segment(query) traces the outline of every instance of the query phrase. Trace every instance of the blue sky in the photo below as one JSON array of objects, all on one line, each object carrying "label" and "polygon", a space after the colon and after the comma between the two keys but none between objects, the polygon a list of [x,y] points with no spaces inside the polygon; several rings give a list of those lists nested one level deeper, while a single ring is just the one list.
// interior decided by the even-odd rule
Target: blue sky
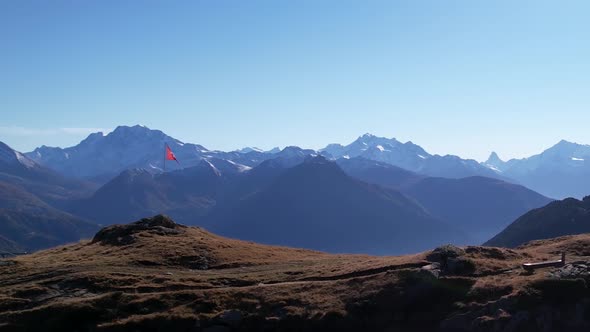
[{"label": "blue sky", "polygon": [[502,158],[527,156],[541,151],[562,139],[590,144],[590,46],[588,42],[590,1],[348,1],[344,0],[302,1],[107,1],[0,1],[0,140],[24,152],[40,145],[73,146],[92,131],[110,129],[122,124],[142,124],[162,130],[180,140],[202,144],[208,148],[229,150],[245,146],[271,147],[290,145],[319,148],[334,142],[348,143],[366,132],[416,142],[432,153],[451,154],[482,160],[494,149]]}]

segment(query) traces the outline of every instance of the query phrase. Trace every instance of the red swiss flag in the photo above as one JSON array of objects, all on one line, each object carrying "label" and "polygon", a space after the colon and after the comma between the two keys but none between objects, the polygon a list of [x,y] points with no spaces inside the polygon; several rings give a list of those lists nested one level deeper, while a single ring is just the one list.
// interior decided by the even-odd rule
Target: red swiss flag
[{"label": "red swiss flag", "polygon": [[177,159],[172,151],[168,145],[166,145],[166,160],[173,160],[179,163]]}]

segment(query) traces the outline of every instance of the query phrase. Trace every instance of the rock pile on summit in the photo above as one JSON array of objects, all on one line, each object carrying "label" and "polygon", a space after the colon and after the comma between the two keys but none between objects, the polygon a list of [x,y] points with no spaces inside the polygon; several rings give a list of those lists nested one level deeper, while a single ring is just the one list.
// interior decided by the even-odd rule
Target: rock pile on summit
[{"label": "rock pile on summit", "polygon": [[474,271],[475,267],[472,261],[465,257],[465,250],[453,245],[445,245],[435,249],[429,254],[426,256],[428,261],[433,263],[422,268],[432,273],[437,277],[440,275],[460,275],[472,273]]},{"label": "rock pile on summit", "polygon": [[123,225],[115,225],[104,228],[96,234],[91,243],[97,243],[113,245],[127,245],[135,242],[135,234],[146,231],[153,234],[160,235],[175,235],[183,233],[185,226],[176,223],[171,219],[164,215],[159,215],[149,218],[144,218],[134,223]]},{"label": "rock pile on summit", "polygon": [[554,271],[549,272],[549,276],[554,278],[561,279],[576,279],[581,278],[586,279],[590,279],[590,262],[582,261],[575,262],[569,263],[564,266],[554,270]]}]

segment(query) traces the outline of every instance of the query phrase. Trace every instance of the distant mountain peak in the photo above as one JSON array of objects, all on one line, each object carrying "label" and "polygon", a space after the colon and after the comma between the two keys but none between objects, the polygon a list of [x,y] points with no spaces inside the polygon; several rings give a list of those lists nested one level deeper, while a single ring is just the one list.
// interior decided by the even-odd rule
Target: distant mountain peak
[{"label": "distant mountain peak", "polygon": [[[104,133],[102,132],[94,132],[96,133],[92,133],[85,138],[85,139],[80,142],[80,145],[84,145],[91,144],[97,142],[101,139],[104,138]],[[47,147],[44,144],[41,148],[42,149]]]},{"label": "distant mountain peak", "polygon": [[488,164],[495,165],[499,163],[503,163],[504,161],[500,159],[497,153],[492,151],[486,162],[484,163]]},{"label": "distant mountain peak", "polygon": [[551,150],[567,148],[589,147],[590,147],[590,145],[582,144],[581,144],[574,142],[568,141],[564,139],[562,139],[556,144],[547,150]]},{"label": "distant mountain peak", "polygon": [[366,142],[375,141],[392,141],[396,142],[397,140],[394,138],[389,138],[377,136],[369,133],[365,133],[356,140],[358,141],[362,141]]},{"label": "distant mountain peak", "polygon": [[288,146],[281,150],[280,154],[286,156],[295,155],[299,155],[303,156],[304,154],[303,149],[299,147],[295,146]]},{"label": "distant mountain peak", "polygon": [[275,147],[267,151],[266,152],[266,153],[275,154],[280,152],[282,150],[278,147]]},{"label": "distant mountain peak", "polygon": [[558,143],[541,153],[541,155],[550,155],[559,156],[563,158],[569,159],[572,157],[576,157],[588,155],[590,151],[590,145],[586,145],[568,141],[566,140],[560,140]]},{"label": "distant mountain peak", "polygon": [[305,158],[304,163],[309,164],[329,164],[327,163],[335,164],[334,162],[329,160],[323,156],[321,155],[310,155]]},{"label": "distant mountain peak", "polygon": [[331,144],[319,151],[334,159],[361,157],[386,163],[419,173],[434,176],[457,178],[476,175],[495,177],[499,176],[486,165],[481,165],[473,160],[462,159],[460,157],[448,155],[444,156],[434,156],[427,152],[420,146],[410,141],[403,143],[394,138],[379,137],[367,132],[348,145]]},{"label": "distant mountain peak", "polygon": [[122,126],[117,126],[110,135],[117,135],[129,133],[140,134],[155,132],[156,133],[160,133],[164,134],[159,130],[154,130],[142,125],[135,125],[131,126],[121,125]]}]

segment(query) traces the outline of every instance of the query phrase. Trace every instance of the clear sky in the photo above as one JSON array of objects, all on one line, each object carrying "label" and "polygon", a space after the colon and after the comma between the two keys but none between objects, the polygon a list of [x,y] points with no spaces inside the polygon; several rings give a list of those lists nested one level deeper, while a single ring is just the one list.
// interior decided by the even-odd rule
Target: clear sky
[{"label": "clear sky", "polygon": [[123,124],[145,124],[184,141],[202,144],[208,148],[229,150],[245,146],[269,147],[291,145],[319,148],[334,142],[348,143],[366,132],[416,142],[432,153],[451,154],[482,160],[494,149],[504,158],[535,154],[563,139],[590,144],[590,1],[471,1],[420,1],[275,0],[143,1],[45,1],[7,0],[0,3],[0,140],[24,152],[40,145],[73,146],[90,132]]}]

